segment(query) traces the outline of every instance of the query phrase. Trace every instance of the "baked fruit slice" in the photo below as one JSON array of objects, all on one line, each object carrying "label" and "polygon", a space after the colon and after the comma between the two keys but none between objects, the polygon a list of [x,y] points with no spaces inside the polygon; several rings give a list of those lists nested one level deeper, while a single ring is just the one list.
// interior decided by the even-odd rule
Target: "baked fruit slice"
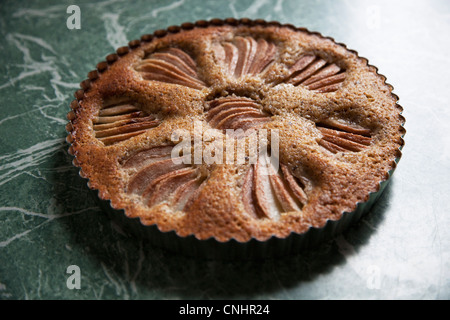
[{"label": "baked fruit slice", "polygon": [[[143,226],[155,226],[162,231],[173,231],[181,238],[189,236],[202,240],[212,238],[221,242],[236,241],[242,243],[252,240],[266,241],[271,238],[286,238],[292,234],[307,235],[312,229],[321,230],[331,221],[339,223],[346,214],[353,221],[361,215],[350,216],[373,195],[380,192],[380,185],[386,182],[401,156],[404,118],[391,87],[367,60],[329,38],[289,25],[257,20],[214,19],[208,22],[187,23],[146,35],[111,54],[92,71],[76,93],[68,115],[69,149],[82,177],[87,178],[89,187],[99,191],[99,198],[110,201],[112,208],[123,210],[128,218],[138,218]],[[263,139],[267,152],[256,152],[254,146]]]}]

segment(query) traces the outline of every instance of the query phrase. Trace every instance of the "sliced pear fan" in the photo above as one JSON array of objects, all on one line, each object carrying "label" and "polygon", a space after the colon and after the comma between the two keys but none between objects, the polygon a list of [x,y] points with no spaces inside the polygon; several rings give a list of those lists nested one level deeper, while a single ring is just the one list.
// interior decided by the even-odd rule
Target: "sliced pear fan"
[{"label": "sliced pear fan", "polygon": [[307,202],[307,196],[304,190],[305,186],[298,180],[284,164],[280,164],[281,170],[276,170],[270,162],[268,156],[259,156],[256,164],[252,164],[249,168],[244,179],[242,190],[242,198],[245,211],[255,218],[267,218],[277,220],[281,214],[287,212],[300,211]]},{"label": "sliced pear fan", "polygon": [[289,74],[285,80],[285,82],[296,86],[301,85],[310,90],[323,93],[329,92],[333,92],[339,89],[346,77],[345,71],[335,64],[329,63],[323,59],[317,57],[313,55],[304,55],[291,67],[289,69]]},{"label": "sliced pear fan", "polygon": [[186,53],[182,50],[177,48],[170,48],[163,51],[157,52],[152,54],[138,64],[135,68],[136,71],[140,72],[143,78],[147,80],[157,81],[180,85],[200,90],[206,86],[204,82],[199,77],[197,73],[197,66],[194,60]]},{"label": "sliced pear fan", "polygon": [[332,153],[345,152],[358,152],[363,150],[372,144],[371,131],[369,130],[353,124],[349,124],[338,120],[328,119],[317,124],[316,126],[322,134],[322,138],[319,142],[320,145]]},{"label": "sliced pear fan", "polygon": [[236,78],[242,77],[246,75],[254,76],[262,73],[274,59],[276,52],[276,47],[273,43],[269,42],[262,38],[257,40],[252,37],[238,37],[235,38],[234,43],[226,42],[222,44],[216,43],[213,47],[214,52],[216,57],[223,66],[226,73]]},{"label": "sliced pear fan", "polygon": [[225,130],[226,129],[231,129],[236,130],[241,129],[245,132],[249,129],[255,128],[271,121],[270,115],[262,111],[260,105],[251,99],[243,97],[228,97],[214,100],[209,103],[209,108],[207,112],[206,118],[208,122],[213,128]]},{"label": "sliced pear fan", "polygon": [[131,138],[159,125],[160,121],[154,116],[140,110],[129,101],[107,104],[100,110],[97,117],[93,121],[93,128],[95,133],[95,137],[106,145],[111,145]]},{"label": "sliced pear fan", "polygon": [[126,192],[130,194],[136,194],[142,196],[146,204],[150,207],[165,202],[174,210],[183,210],[189,202],[193,200],[201,185],[205,180],[199,169],[188,164],[182,163],[183,157],[178,157],[172,158],[172,146],[160,146],[139,152],[124,161],[121,167],[130,171],[131,177],[127,186]]}]

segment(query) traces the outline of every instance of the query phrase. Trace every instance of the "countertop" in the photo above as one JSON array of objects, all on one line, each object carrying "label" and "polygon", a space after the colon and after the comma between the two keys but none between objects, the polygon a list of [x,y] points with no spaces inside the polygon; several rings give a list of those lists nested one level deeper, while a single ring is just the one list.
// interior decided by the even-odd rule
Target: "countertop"
[{"label": "countertop", "polygon": [[[186,0],[127,1],[123,0],[91,1],[7,1],[0,2],[0,93],[2,98],[0,105],[0,299],[450,299],[450,234],[447,230],[450,222],[450,83],[447,60],[450,55],[450,3],[446,1],[349,1],[340,0],[304,1],[292,0],[218,1]],[[402,158],[388,187],[371,211],[359,222],[344,233],[316,248],[283,258],[258,261],[221,261],[190,258],[155,248],[147,241],[131,236],[106,216],[72,164],[65,140],[66,115],[74,92],[90,70],[108,54],[143,34],[185,22],[229,17],[276,20],[320,32],[356,50],[380,71],[394,87],[404,109],[406,135]],[[73,3],[81,10],[81,29],[69,29],[66,23],[71,14],[67,9]],[[69,287],[72,265],[78,266],[81,277],[79,289]]]}]

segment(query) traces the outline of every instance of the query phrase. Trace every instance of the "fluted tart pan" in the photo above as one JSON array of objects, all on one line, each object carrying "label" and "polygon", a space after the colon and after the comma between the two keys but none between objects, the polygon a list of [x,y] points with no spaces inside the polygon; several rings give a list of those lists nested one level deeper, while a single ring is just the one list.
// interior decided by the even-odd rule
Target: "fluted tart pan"
[{"label": "fluted tart pan", "polygon": [[[155,244],[186,253],[213,256],[266,256],[294,251],[340,232],[367,212],[382,192],[399,160],[405,132],[402,111],[392,87],[378,71],[354,51],[318,33],[275,22],[232,18],[186,23],[146,35],[111,54],[92,71],[76,93],[68,115],[67,138],[74,165],[80,168],[80,175],[88,180],[88,184],[107,205],[113,217],[149,236]],[[266,147],[267,153],[253,152],[258,142]]]}]

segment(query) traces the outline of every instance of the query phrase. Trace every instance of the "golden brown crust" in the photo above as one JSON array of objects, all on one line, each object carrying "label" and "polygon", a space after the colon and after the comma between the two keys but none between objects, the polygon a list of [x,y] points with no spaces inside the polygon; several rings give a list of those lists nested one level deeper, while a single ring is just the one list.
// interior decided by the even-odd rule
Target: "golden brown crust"
[{"label": "golden brown crust", "polygon": [[[112,53],[92,71],[76,93],[67,117],[69,152],[75,156],[74,165],[80,167],[80,175],[89,179],[89,188],[98,189],[101,199],[111,200],[112,208],[123,209],[129,217],[139,217],[144,225],[156,224],[163,231],[173,230],[180,236],[194,235],[199,239],[215,238],[220,241],[236,240],[242,243],[251,239],[265,240],[273,236],[283,238],[292,233],[304,233],[311,227],[322,227],[328,220],[339,220],[343,213],[355,210],[357,203],[367,201],[370,193],[378,191],[381,182],[389,178],[388,172],[394,169],[401,154],[404,118],[391,87],[368,61],[334,40],[301,28],[260,20],[213,19],[174,26],[145,35]],[[195,164],[169,165],[158,148],[170,148],[176,145],[171,136],[177,129],[183,128],[194,135],[194,120],[202,122],[203,129],[250,128],[279,129],[280,174],[268,179],[257,173],[258,164]],[[146,163],[134,166],[124,165],[132,156]],[[164,190],[167,200],[152,195],[151,190]],[[141,183],[139,193],[132,181]],[[231,109],[222,108],[226,99]],[[258,54],[258,50],[267,52],[265,56]],[[234,139],[250,139],[246,135]]]}]

